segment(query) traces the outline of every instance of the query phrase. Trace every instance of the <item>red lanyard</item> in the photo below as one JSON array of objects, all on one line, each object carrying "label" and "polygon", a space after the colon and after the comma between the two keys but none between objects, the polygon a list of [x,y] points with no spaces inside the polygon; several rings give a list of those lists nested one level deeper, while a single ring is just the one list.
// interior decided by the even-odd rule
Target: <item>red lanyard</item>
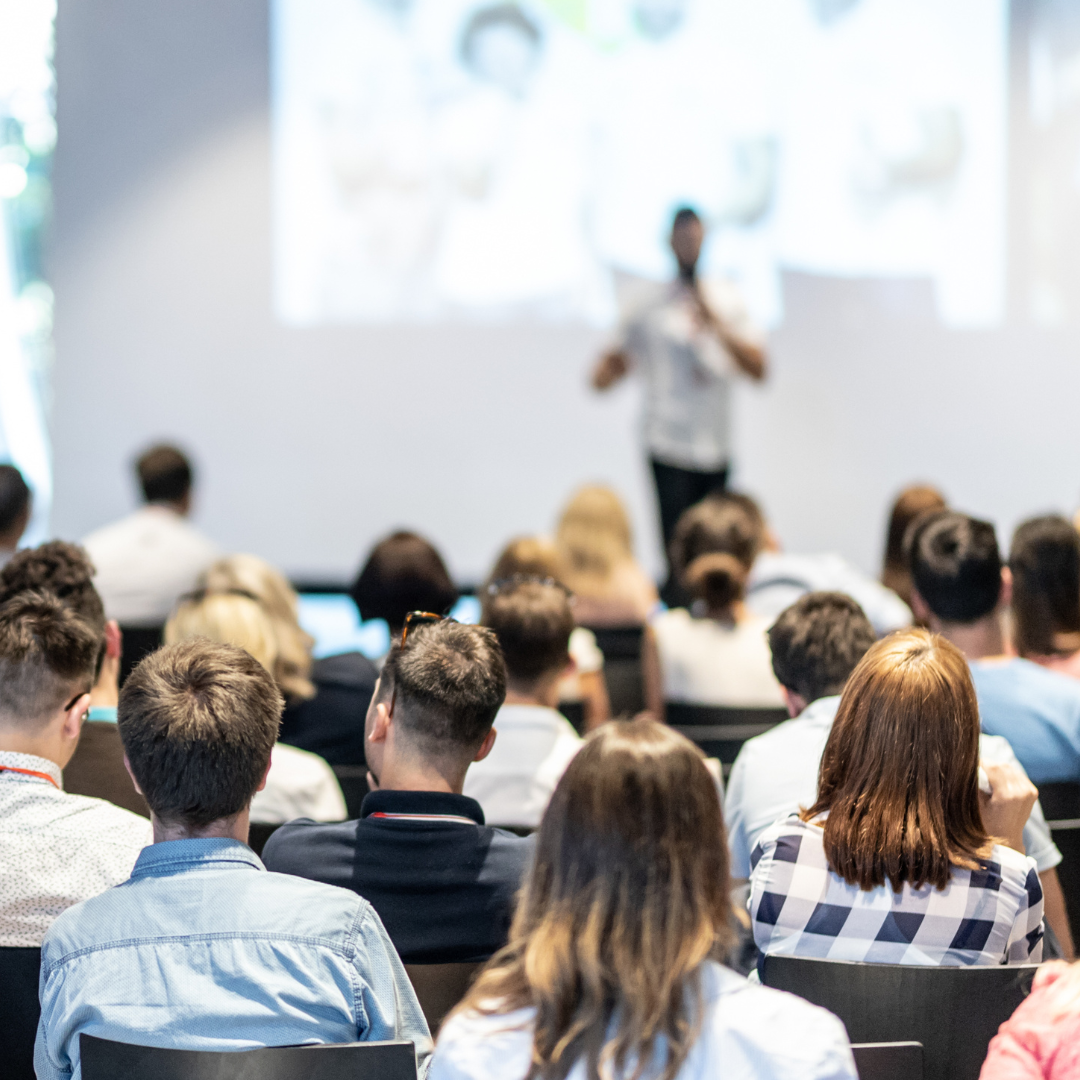
[{"label": "red lanyard", "polygon": [[17,773],[30,776],[48,781],[51,784],[59,790],[59,786],[53,778],[49,774],[38,771],[26,769],[10,766],[0,765],[0,772],[4,771]]}]

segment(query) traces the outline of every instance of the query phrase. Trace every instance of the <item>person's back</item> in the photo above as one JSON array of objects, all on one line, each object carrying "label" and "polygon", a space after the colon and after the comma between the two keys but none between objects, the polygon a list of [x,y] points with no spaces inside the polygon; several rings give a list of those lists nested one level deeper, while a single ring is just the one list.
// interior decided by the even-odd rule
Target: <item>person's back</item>
[{"label": "person's back", "polygon": [[412,629],[386,660],[366,721],[367,751],[372,790],[364,799],[359,820],[327,826],[301,820],[281,827],[268,841],[263,856],[268,868],[350,888],[374,905],[403,961],[418,964],[484,961],[505,943],[515,896],[532,850],[531,841],[486,826],[480,804],[461,793],[468,768],[492,748],[492,722],[506,692],[502,656],[490,632],[444,621]]},{"label": "person's back", "polygon": [[83,542],[98,572],[94,582],[103,599],[107,615],[127,626],[149,627],[162,625],[178,597],[194,588],[197,577],[217,558],[217,548],[186,520],[191,507],[192,469],[185,456],[173,447],[157,446],[144,453],[137,462],[138,478],[146,504],[127,517],[90,533]]},{"label": "person's back", "polygon": [[46,936],[42,951],[41,1020],[34,1059],[38,1077],[79,1077],[79,1035],[83,1031],[116,1041],[192,1049],[243,1049],[264,1046],[396,1038],[414,1039],[421,1061],[429,1048],[429,1032],[401,963],[370,904],[346,890],[268,872],[246,844],[249,803],[265,776],[283,702],[268,673],[249,654],[230,646],[194,641],[163,648],[140,663],[121,692],[119,724],[131,770],[151,809],[155,837],[123,886],[67,911]]},{"label": "person's back", "polygon": [[139,853],[151,838],[148,821],[101,800],[64,792],[61,772],[75,750],[88,701],[99,640],[95,630],[53,596],[28,591],[0,605],[0,865],[4,870],[0,893],[0,947],[34,947],[40,945],[50,925],[65,909],[126,880]]}]

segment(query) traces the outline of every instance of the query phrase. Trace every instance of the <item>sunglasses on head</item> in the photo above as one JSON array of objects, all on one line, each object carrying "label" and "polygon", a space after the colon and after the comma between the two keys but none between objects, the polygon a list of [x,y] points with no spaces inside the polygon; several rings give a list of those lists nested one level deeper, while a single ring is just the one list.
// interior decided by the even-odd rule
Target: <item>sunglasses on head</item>
[{"label": "sunglasses on head", "polygon": [[245,598],[260,604],[259,598],[248,590],[237,588],[208,588],[204,587],[181,595],[177,601],[177,607],[187,604],[195,604],[200,603],[210,596],[233,596]]},{"label": "sunglasses on head", "polygon": [[[410,631],[425,625],[435,624],[444,621],[456,621],[445,615],[439,615],[434,613],[416,610],[408,613],[405,618],[400,639],[398,643],[398,649],[404,648]],[[396,703],[397,685],[396,679],[391,698],[389,713],[392,717]]]},{"label": "sunglasses on head", "polygon": [[519,573],[494,581],[487,585],[486,592],[488,596],[502,595],[526,584],[535,584],[559,589],[566,595],[567,599],[573,599],[573,593],[565,584],[550,576]]}]

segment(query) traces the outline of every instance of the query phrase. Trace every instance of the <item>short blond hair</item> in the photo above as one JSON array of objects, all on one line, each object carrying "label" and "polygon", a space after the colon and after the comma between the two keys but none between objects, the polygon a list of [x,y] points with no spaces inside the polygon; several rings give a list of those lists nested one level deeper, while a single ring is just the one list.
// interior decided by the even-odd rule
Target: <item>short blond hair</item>
[{"label": "short blond hair", "polygon": [[584,580],[600,582],[609,578],[619,564],[633,558],[633,540],[629,517],[619,496],[610,488],[598,485],[581,487],[572,497],[564,509],[556,530],[556,545],[569,586],[578,590]]},{"label": "short blond hair", "polygon": [[273,625],[260,604],[251,597],[234,593],[207,593],[201,597],[182,601],[166,623],[164,634],[165,644],[170,645],[198,638],[221,644],[233,645],[246,651],[272,675],[277,659],[277,648]]}]

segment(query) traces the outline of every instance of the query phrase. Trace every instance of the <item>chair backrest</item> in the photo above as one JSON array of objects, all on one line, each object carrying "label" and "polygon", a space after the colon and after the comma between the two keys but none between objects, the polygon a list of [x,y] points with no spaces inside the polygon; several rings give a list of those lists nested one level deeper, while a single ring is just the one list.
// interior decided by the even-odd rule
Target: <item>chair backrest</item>
[{"label": "chair backrest", "polygon": [[645,708],[641,655],[644,629],[642,625],[610,627],[588,627],[596,637],[597,645],[604,657],[604,679],[613,716],[634,716]]},{"label": "chair backrest", "polygon": [[785,708],[748,708],[690,704],[682,702],[667,702],[664,707],[667,723],[696,743],[708,757],[715,757],[728,766],[732,764],[744,742],[769,730],[790,717]]},{"label": "chair backrest", "polygon": [[122,626],[122,653],[119,679],[122,686],[132,669],[141,659],[161,646],[163,642],[164,626]]},{"label": "chair backrest", "polygon": [[890,1042],[883,1043],[852,1044],[852,1050],[860,1080],[924,1080],[923,1046],[919,1042]]},{"label": "chair backrest", "polygon": [[35,1040],[40,1012],[38,994],[40,963],[40,948],[1,947],[0,952],[0,1031],[3,1035],[0,1050],[4,1063],[0,1071],[7,1080],[34,1080],[35,1073],[33,1061]]},{"label": "chair backrest", "polygon": [[280,823],[271,824],[251,822],[249,828],[249,834],[248,845],[255,853],[261,857],[264,846],[272,834],[280,827]]},{"label": "chair backrest", "polygon": [[1056,869],[1064,897],[1072,934],[1074,941],[1080,941],[1080,785],[1071,781],[1039,784],[1039,797],[1041,806],[1051,832],[1052,838],[1062,853],[1063,861]]},{"label": "chair backrest", "polygon": [[416,993],[433,1037],[446,1015],[463,999],[476,974],[483,965],[479,962],[427,964],[405,964],[405,969]]},{"label": "chair backrest", "polygon": [[584,701],[566,701],[558,702],[558,710],[569,722],[579,735],[583,735],[585,727],[585,718]]},{"label": "chair backrest", "polygon": [[1001,965],[972,967],[883,965],[772,955],[763,958],[762,983],[796,994],[831,1011],[843,1021],[853,1044],[916,1040],[922,1044],[925,1076],[930,1080],[977,1080],[991,1038],[1028,994],[1037,965]]},{"label": "chair backrest", "polygon": [[333,770],[343,794],[347,810],[348,820],[353,820],[359,818],[361,805],[365,796],[369,791],[366,765],[333,765]]},{"label": "chair backrest", "polygon": [[415,1050],[412,1042],[395,1041],[292,1047],[279,1047],[240,1051],[205,1051],[139,1046],[97,1038],[84,1033],[80,1035],[80,1055],[83,1080],[261,1080],[416,1080]]},{"label": "chair backrest", "polygon": [[1039,800],[1044,816],[1048,822],[1068,821],[1080,819],[1080,783],[1070,782],[1054,782],[1039,784]]}]

